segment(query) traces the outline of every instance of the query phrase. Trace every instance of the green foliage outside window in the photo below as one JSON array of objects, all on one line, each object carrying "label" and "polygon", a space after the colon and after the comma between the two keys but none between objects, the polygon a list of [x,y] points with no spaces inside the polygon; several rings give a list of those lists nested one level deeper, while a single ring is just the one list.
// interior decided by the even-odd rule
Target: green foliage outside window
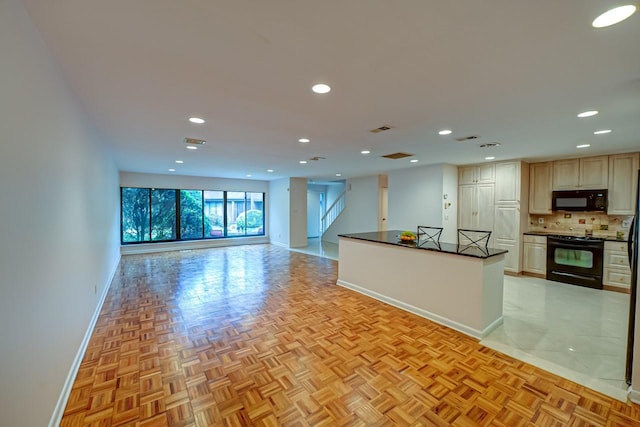
[{"label": "green foliage outside window", "polygon": [[172,240],[176,240],[176,207],[175,202],[176,190],[168,190],[152,189],[151,196],[151,210],[152,222],[151,239],[155,241]]},{"label": "green foliage outside window", "polygon": [[149,209],[149,189],[139,188],[122,188],[122,238],[123,242],[148,241],[150,232]]},{"label": "green foliage outside window", "polygon": [[[203,238],[203,207],[202,203],[203,199],[201,190],[180,190],[180,219],[181,235],[183,239]],[[207,230],[208,228],[208,217],[207,219]]]},{"label": "green foliage outside window", "polygon": [[238,229],[253,229],[258,228],[263,226],[263,215],[262,211],[256,210],[248,210],[238,215],[236,222]]},{"label": "green foliage outside window", "polygon": [[[123,243],[182,240],[264,234],[264,223],[263,208],[264,193],[253,193],[213,191],[137,188],[123,187],[121,191],[121,230]],[[255,208],[238,214],[237,210],[244,210],[245,205]],[[227,204],[227,212],[224,208],[227,197],[234,197]],[[237,202],[238,198],[244,202]],[[233,214],[229,213],[229,208]]]}]

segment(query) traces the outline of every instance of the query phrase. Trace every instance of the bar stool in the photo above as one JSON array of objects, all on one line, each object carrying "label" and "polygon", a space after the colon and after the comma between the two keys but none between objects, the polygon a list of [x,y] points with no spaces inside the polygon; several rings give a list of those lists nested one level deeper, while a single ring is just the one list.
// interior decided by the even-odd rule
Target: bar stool
[{"label": "bar stool", "polygon": [[417,228],[417,237],[419,241],[421,238],[425,241],[433,241],[437,243],[439,242],[443,229],[443,227],[419,226]]},{"label": "bar stool", "polygon": [[490,237],[492,232],[488,231],[465,229],[458,229],[457,238],[457,244],[459,245],[474,246],[480,248],[487,248],[488,246]]}]

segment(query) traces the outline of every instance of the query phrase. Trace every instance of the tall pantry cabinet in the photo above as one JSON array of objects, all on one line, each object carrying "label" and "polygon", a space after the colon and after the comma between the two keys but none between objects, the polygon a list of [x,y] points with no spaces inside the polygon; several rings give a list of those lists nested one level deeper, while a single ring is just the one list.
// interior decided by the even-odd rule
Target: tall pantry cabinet
[{"label": "tall pantry cabinet", "polygon": [[459,167],[458,222],[458,227],[493,232],[489,245],[496,248],[504,249],[508,251],[505,257],[505,271],[516,273],[521,272],[522,232],[526,229],[527,223],[528,201],[527,197],[529,169],[528,164],[518,161],[479,164]]},{"label": "tall pantry cabinet", "polygon": [[459,167],[458,190],[458,228],[486,231],[493,231],[493,225],[494,211],[493,207],[495,174],[495,164],[490,164],[463,166]]},{"label": "tall pantry cabinet", "polygon": [[528,208],[529,168],[528,164],[518,161],[496,163],[496,182],[494,202],[495,207],[494,230],[494,247],[509,251],[505,256],[505,272],[520,273],[522,264],[522,233],[527,230],[528,214]]}]

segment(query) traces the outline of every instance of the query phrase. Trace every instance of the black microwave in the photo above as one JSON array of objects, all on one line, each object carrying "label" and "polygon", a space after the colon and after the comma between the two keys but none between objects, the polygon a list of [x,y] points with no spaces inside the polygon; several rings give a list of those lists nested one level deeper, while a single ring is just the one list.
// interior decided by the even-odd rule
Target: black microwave
[{"label": "black microwave", "polygon": [[604,189],[602,190],[582,190],[560,191],[553,191],[552,196],[552,211],[592,212],[601,211],[603,212],[607,210],[607,199],[608,191]]}]

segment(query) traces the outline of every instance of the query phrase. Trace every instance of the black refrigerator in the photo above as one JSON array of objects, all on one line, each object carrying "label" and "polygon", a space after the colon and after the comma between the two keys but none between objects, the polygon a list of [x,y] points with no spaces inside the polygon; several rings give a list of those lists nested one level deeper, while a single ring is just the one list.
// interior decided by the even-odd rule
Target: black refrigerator
[{"label": "black refrigerator", "polygon": [[[638,184],[634,206],[635,206],[635,212],[629,233],[628,242],[628,249],[629,263],[631,270],[630,299],[628,333],[626,365],[625,379],[627,384],[631,386],[633,368],[634,348],[635,320],[638,313],[636,313],[636,301],[638,297],[638,269],[639,238],[640,200],[640,169],[637,176]],[[635,356],[640,358],[640,355]]]}]

